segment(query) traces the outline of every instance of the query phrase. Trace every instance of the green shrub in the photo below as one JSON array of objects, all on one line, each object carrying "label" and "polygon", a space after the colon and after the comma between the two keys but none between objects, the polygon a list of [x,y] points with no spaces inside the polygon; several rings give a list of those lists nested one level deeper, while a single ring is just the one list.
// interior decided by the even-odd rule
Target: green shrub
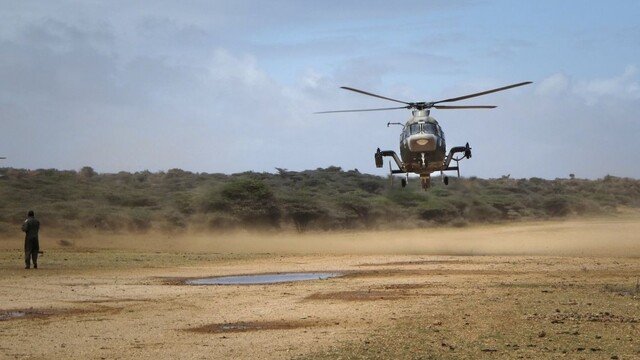
[{"label": "green shrub", "polygon": [[569,201],[565,197],[555,196],[544,201],[544,208],[549,216],[554,217],[564,217],[570,214],[571,210]]},{"label": "green shrub", "polygon": [[278,227],[281,214],[276,202],[275,197],[270,187],[260,180],[244,179],[237,179],[224,184],[220,191],[220,195],[216,203],[219,210],[225,211],[238,219],[243,226],[252,227]]},{"label": "green shrub", "polygon": [[327,212],[314,198],[308,194],[301,193],[282,199],[282,204],[286,217],[291,220],[298,232],[306,232],[313,224],[313,223],[326,216]]},{"label": "green shrub", "polygon": [[470,221],[479,222],[495,222],[500,220],[504,217],[501,211],[488,204],[483,203],[471,205],[469,208],[468,207],[466,216]]}]

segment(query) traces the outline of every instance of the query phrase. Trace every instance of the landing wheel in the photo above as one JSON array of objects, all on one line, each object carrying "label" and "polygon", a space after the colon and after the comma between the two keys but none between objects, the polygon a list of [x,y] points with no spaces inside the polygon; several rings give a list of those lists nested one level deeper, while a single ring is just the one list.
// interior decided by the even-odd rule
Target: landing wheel
[{"label": "landing wheel", "polygon": [[406,187],[407,184],[407,180],[404,178],[401,179],[401,184],[402,188]]},{"label": "landing wheel", "polygon": [[443,179],[443,182],[445,186],[449,184],[449,179],[446,175]]}]

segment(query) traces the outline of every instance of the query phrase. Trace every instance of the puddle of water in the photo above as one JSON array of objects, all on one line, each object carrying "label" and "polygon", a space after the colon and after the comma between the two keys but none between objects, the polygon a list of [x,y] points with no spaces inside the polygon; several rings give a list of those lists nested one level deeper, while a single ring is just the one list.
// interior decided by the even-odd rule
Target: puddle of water
[{"label": "puddle of water", "polygon": [[323,280],[334,277],[338,277],[344,275],[343,273],[331,272],[313,272],[309,273],[294,273],[272,274],[253,275],[231,276],[206,278],[189,280],[186,283],[190,285],[242,285],[265,284],[269,284],[300,281],[319,280]]},{"label": "puddle of water", "polygon": [[289,321],[282,320],[278,321],[269,321],[247,322],[228,323],[218,324],[210,324],[195,328],[186,329],[184,330],[201,333],[232,333],[258,331],[273,330],[288,330],[302,328],[306,328],[314,326],[321,326],[321,323],[317,322],[304,321]]},{"label": "puddle of water", "polygon": [[231,332],[235,331],[239,332],[243,331],[247,331],[255,329],[259,329],[259,327],[252,327],[248,325],[242,324],[231,324],[227,325],[222,325],[218,328],[222,331],[227,331]]},{"label": "puddle of water", "polygon": [[10,311],[12,312],[0,313],[0,321],[13,319],[25,317],[27,315],[26,312],[20,311]]}]

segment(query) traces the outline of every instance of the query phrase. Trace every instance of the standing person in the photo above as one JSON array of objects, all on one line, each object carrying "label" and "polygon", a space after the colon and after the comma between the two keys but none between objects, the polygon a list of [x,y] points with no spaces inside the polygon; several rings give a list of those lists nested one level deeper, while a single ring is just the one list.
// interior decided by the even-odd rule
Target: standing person
[{"label": "standing person", "polygon": [[25,270],[30,268],[31,259],[33,261],[34,269],[37,269],[37,261],[39,249],[39,243],[38,234],[40,226],[40,222],[35,218],[33,210],[29,210],[27,218],[22,225],[22,231],[25,232],[25,243],[24,247],[25,251]]}]

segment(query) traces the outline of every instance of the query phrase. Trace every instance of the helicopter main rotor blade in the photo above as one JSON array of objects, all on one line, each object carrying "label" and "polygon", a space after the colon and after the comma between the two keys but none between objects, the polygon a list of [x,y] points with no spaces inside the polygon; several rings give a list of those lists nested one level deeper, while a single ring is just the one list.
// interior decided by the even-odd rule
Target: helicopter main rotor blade
[{"label": "helicopter main rotor blade", "polygon": [[401,107],[380,108],[370,109],[363,109],[345,110],[327,111],[315,112],[315,114],[338,113],[353,112],[359,112],[376,111],[393,110],[402,109],[406,109],[409,107],[405,106]]},{"label": "helicopter main rotor blade", "polygon": [[386,97],[361,90],[349,87],[344,87],[343,85],[342,89],[353,91],[359,93],[366,95],[375,97],[391,101],[405,104],[410,106],[413,104],[411,103]]},{"label": "helicopter main rotor blade", "polygon": [[382,99],[404,104],[407,106],[396,107],[364,109],[344,110],[328,111],[316,112],[316,114],[352,112],[359,112],[378,111],[402,109],[408,109],[423,110],[432,108],[441,109],[493,109],[497,106],[481,105],[455,106],[439,105],[436,104],[447,102],[454,102],[480,96],[513,88],[530,84],[533,82],[527,81],[489,90],[458,97],[432,102],[407,102],[383,96],[369,92],[354,88],[343,86],[340,88],[347,90]]},{"label": "helicopter main rotor blade", "polygon": [[430,104],[434,105],[438,103],[449,102],[453,102],[471,98],[488,94],[513,88],[533,83],[530,81],[518,83],[498,88],[481,92],[476,93],[458,97],[433,102]]},{"label": "helicopter main rotor blade", "polygon": [[438,105],[437,105],[432,106],[436,109],[492,109],[498,107],[496,106],[490,106],[486,105],[472,106],[474,105],[468,106],[458,106]]}]

